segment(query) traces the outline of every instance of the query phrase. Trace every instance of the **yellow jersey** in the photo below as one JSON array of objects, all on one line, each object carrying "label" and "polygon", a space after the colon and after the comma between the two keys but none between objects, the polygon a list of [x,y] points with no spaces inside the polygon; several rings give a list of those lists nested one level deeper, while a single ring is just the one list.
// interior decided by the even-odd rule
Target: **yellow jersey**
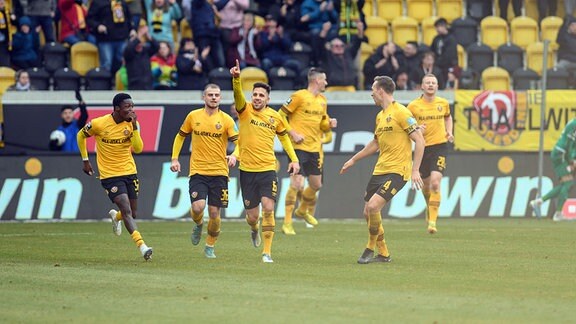
[{"label": "yellow jersey", "polygon": [[94,119],[83,127],[82,132],[85,137],[95,136],[98,169],[100,179],[104,179],[112,177],[131,175],[137,173],[136,165],[132,153],[132,137],[136,136],[140,137],[138,130],[134,130],[131,122],[123,121],[117,124],[113,118],[111,113]]},{"label": "yellow jersey", "polygon": [[421,97],[412,101],[408,106],[408,108],[412,113],[419,124],[426,124],[426,128],[423,134],[425,140],[426,146],[447,143],[445,118],[450,116],[450,111],[449,102],[443,98],[437,97],[431,102],[427,102],[421,95]]},{"label": "yellow jersey", "polygon": [[259,111],[254,109],[252,103],[246,101],[241,88],[240,78],[233,78],[233,85],[235,101],[235,106],[239,116],[239,124],[240,132],[238,144],[239,146],[239,169],[243,171],[253,172],[276,171],[276,158],[274,150],[274,139],[276,135],[285,135],[287,131],[286,127],[279,113],[270,107],[265,107]]},{"label": "yellow jersey", "polygon": [[417,130],[418,125],[411,112],[404,106],[394,101],[385,109],[379,112],[376,118],[376,126],[374,134],[379,146],[379,156],[372,175],[379,175],[393,173],[400,174],[406,181],[410,179],[412,167],[412,149],[411,140],[409,136],[413,131]]},{"label": "yellow jersey", "polygon": [[306,89],[302,89],[293,93],[289,99],[285,102],[281,108],[284,113],[288,116],[290,127],[305,137],[303,143],[293,143],[294,149],[310,152],[320,152],[322,148],[322,136],[326,128],[326,124],[329,120],[327,113],[327,100],[323,94],[315,95]]},{"label": "yellow jersey", "polygon": [[219,110],[211,115],[207,113],[206,108],[201,108],[193,111],[188,114],[179,131],[179,135],[183,137],[191,136],[191,144],[192,148],[190,160],[190,165],[189,176],[196,174],[211,176],[228,176],[229,172],[226,156],[226,150],[228,141],[232,142],[238,139],[238,133],[233,119],[227,114]]}]

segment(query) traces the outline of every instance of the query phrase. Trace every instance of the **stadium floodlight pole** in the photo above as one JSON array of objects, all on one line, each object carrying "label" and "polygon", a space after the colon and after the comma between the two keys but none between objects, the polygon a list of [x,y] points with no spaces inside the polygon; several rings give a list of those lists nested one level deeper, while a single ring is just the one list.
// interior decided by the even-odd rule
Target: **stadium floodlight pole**
[{"label": "stadium floodlight pole", "polygon": [[[544,40],[543,45],[543,61],[542,70],[541,93],[540,118],[539,150],[538,167],[538,192],[537,197],[541,199],[542,193],[543,164],[544,142],[544,131],[545,115],[546,103],[547,81],[547,64],[548,58],[549,40]],[[537,218],[540,218],[541,213],[536,213]]]}]

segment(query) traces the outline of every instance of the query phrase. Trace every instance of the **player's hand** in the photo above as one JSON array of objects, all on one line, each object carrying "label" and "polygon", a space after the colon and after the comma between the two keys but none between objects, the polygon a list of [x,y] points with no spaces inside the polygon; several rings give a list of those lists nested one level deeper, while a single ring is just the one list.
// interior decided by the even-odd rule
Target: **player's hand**
[{"label": "player's hand", "polygon": [[447,132],[446,137],[448,141],[448,142],[453,143],[454,141],[454,137],[452,133],[448,133]]},{"label": "player's hand", "polygon": [[355,163],[356,162],[352,159],[346,161],[342,167],[340,171],[340,174],[343,174],[347,172],[349,168],[351,168]]},{"label": "player's hand", "polygon": [[232,76],[232,77],[236,78],[240,76],[240,66],[239,61],[237,58],[236,61],[235,66],[230,69],[230,73]]},{"label": "player's hand", "polygon": [[427,126],[426,125],[425,123],[423,124],[418,125],[418,127],[421,131],[423,135],[424,134]]},{"label": "player's hand", "polygon": [[336,128],[337,126],[337,119],[335,118],[330,118],[329,121],[330,128]]},{"label": "player's hand", "polygon": [[424,184],[419,171],[417,170],[413,170],[412,173],[412,179],[411,188],[414,190],[420,190],[423,188]]},{"label": "player's hand", "polygon": [[300,166],[299,162],[290,162],[288,168],[287,172],[291,175],[296,175],[298,174],[300,170]]},{"label": "player's hand", "polygon": [[90,162],[88,161],[83,161],[83,172],[90,176],[92,176],[94,173],[94,171],[92,167]]},{"label": "player's hand", "polygon": [[136,127],[137,116],[136,114],[133,110],[132,112],[128,114],[128,121],[132,123],[135,129]]},{"label": "player's hand", "polygon": [[177,159],[173,159],[171,162],[170,170],[173,172],[180,172],[181,170],[181,166],[178,160]]},{"label": "player's hand", "polygon": [[291,130],[289,133],[289,135],[294,143],[299,144],[303,142],[304,141],[304,137],[300,134],[294,130]]},{"label": "player's hand", "polygon": [[235,167],[235,166],[237,162],[237,157],[234,155],[233,154],[226,156],[226,157],[228,164],[229,167]]}]

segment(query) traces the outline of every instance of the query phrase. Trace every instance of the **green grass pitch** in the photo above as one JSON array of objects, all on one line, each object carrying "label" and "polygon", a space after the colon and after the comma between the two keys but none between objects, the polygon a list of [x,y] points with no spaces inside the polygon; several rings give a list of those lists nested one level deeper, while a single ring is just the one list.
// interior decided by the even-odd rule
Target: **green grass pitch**
[{"label": "green grass pitch", "polygon": [[126,231],[119,238],[112,234],[110,223],[0,223],[0,318],[3,323],[118,323],[122,322],[245,323],[540,323],[572,322],[576,320],[576,222],[555,223],[550,220],[524,219],[439,219],[437,235],[427,235],[424,220],[384,220],[386,236],[393,259],[392,263],[360,265],[355,263],[365,246],[368,230],[362,221],[324,221],[315,229],[306,229],[302,222],[294,224],[298,235],[289,237],[280,233],[281,220],[277,221],[273,252],[274,264],[262,264],[259,250],[251,246],[248,226],[242,222],[223,222],[222,232],[216,247],[217,260],[203,257],[204,232],[200,246],[192,246],[189,239],[192,222],[139,222],[140,230],[148,245],[154,248],[153,260],[145,263]]}]

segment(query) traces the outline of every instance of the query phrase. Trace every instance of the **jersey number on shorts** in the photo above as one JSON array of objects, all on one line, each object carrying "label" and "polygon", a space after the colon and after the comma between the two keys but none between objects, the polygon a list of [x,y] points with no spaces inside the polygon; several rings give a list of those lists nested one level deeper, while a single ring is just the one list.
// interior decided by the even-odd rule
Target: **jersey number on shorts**
[{"label": "jersey number on shorts", "polygon": [[134,179],[133,182],[135,189],[136,194],[140,193],[139,192],[139,181],[138,179]]},{"label": "jersey number on shorts", "polygon": [[441,170],[442,168],[442,170],[446,168],[446,161],[444,156],[439,156],[437,161],[437,165]]}]

